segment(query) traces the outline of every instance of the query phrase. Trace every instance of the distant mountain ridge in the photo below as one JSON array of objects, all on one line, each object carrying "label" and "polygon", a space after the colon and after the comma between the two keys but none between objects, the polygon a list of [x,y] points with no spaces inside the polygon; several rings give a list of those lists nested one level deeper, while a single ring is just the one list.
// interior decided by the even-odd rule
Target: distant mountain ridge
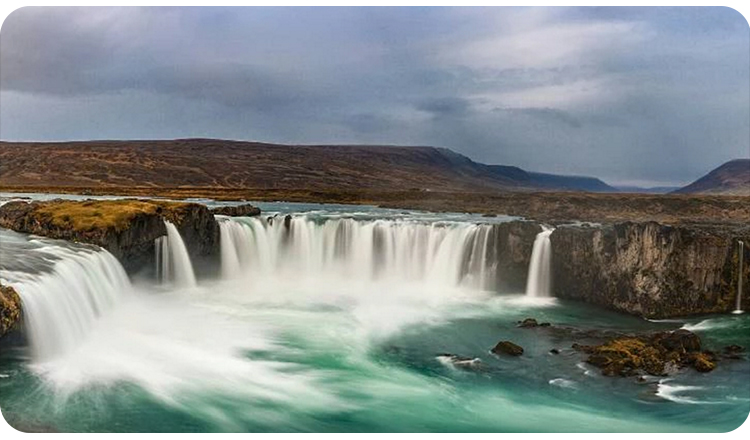
[{"label": "distant mountain ridge", "polygon": [[689,185],[674,191],[675,194],[688,194],[693,193],[716,194],[741,195],[750,195],[750,159],[736,159],[725,163],[710,172]]},{"label": "distant mountain ridge", "polygon": [[364,145],[288,145],[209,139],[178,139],[149,141],[90,141],[43,143],[33,142],[0,142],[0,185],[40,187],[106,187],[129,186],[298,189],[342,189],[375,190],[504,191],[549,190],[611,192],[616,190],[595,177],[568,176],[531,172],[512,166],[482,164],[447,148]]}]

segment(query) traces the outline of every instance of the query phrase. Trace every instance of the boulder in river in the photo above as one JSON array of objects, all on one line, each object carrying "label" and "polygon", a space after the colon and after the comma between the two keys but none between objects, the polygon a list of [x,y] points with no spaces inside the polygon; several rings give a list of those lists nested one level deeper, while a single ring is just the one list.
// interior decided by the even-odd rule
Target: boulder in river
[{"label": "boulder in river", "polygon": [[600,345],[590,346],[574,344],[573,348],[588,354],[587,362],[600,368],[603,374],[609,376],[627,376],[647,374],[655,376],[662,376],[671,374],[684,367],[691,366],[699,372],[707,372],[715,369],[716,355],[709,351],[701,351],[701,345],[700,338],[690,331],[681,329],[673,332],[663,332],[647,335],[618,337]]},{"label": "boulder in river", "polygon": [[491,351],[496,354],[504,354],[514,356],[519,356],[524,353],[524,349],[520,346],[512,342],[508,341],[499,341],[496,345]]}]

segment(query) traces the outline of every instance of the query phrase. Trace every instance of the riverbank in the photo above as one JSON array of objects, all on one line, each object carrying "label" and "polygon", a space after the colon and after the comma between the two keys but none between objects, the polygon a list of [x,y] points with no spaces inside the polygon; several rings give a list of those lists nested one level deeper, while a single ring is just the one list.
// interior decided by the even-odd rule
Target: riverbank
[{"label": "riverbank", "polygon": [[750,220],[750,196],[698,195],[658,195],[648,194],[561,192],[495,192],[383,191],[328,191],[301,189],[238,189],[199,187],[162,188],[154,187],[52,187],[2,186],[0,192],[133,196],[131,197],[161,197],[175,199],[206,198],[221,201],[279,201],[305,203],[327,203],[382,206],[386,208],[415,209],[437,212],[464,212],[491,215],[521,216],[528,219],[550,223],[562,223],[575,220],[588,222],[609,223],[628,221],[654,221],[671,224],[687,223],[730,224],[747,224]]}]

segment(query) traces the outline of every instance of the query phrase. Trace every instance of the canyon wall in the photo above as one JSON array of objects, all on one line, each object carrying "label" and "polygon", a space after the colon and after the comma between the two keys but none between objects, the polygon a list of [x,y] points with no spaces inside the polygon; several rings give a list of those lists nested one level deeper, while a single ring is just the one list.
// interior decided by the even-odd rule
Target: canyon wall
[{"label": "canyon wall", "polygon": [[[738,239],[750,244],[750,227],[738,225],[685,225],[670,226],[652,222],[626,222],[603,226],[563,226],[556,229],[550,237],[552,243],[553,289],[557,297],[578,300],[649,318],[660,318],[708,313],[724,313],[734,309],[737,295],[738,260]],[[743,273],[746,287],[750,279],[750,265],[746,264]],[[746,245],[745,262],[750,257]],[[743,299],[743,307],[747,307],[747,301]]]}]

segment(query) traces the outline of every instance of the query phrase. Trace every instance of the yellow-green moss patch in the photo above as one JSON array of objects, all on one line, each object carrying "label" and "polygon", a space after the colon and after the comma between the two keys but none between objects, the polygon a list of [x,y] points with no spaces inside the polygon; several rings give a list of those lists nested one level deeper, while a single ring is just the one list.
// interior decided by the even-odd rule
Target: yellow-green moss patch
[{"label": "yellow-green moss patch", "polygon": [[119,231],[127,228],[133,218],[140,214],[155,214],[178,210],[189,205],[188,203],[147,200],[136,200],[129,199],[121,200],[57,201],[41,204],[34,211],[35,217],[49,221],[52,225],[77,231],[88,231],[96,229],[105,229],[112,228]]}]

